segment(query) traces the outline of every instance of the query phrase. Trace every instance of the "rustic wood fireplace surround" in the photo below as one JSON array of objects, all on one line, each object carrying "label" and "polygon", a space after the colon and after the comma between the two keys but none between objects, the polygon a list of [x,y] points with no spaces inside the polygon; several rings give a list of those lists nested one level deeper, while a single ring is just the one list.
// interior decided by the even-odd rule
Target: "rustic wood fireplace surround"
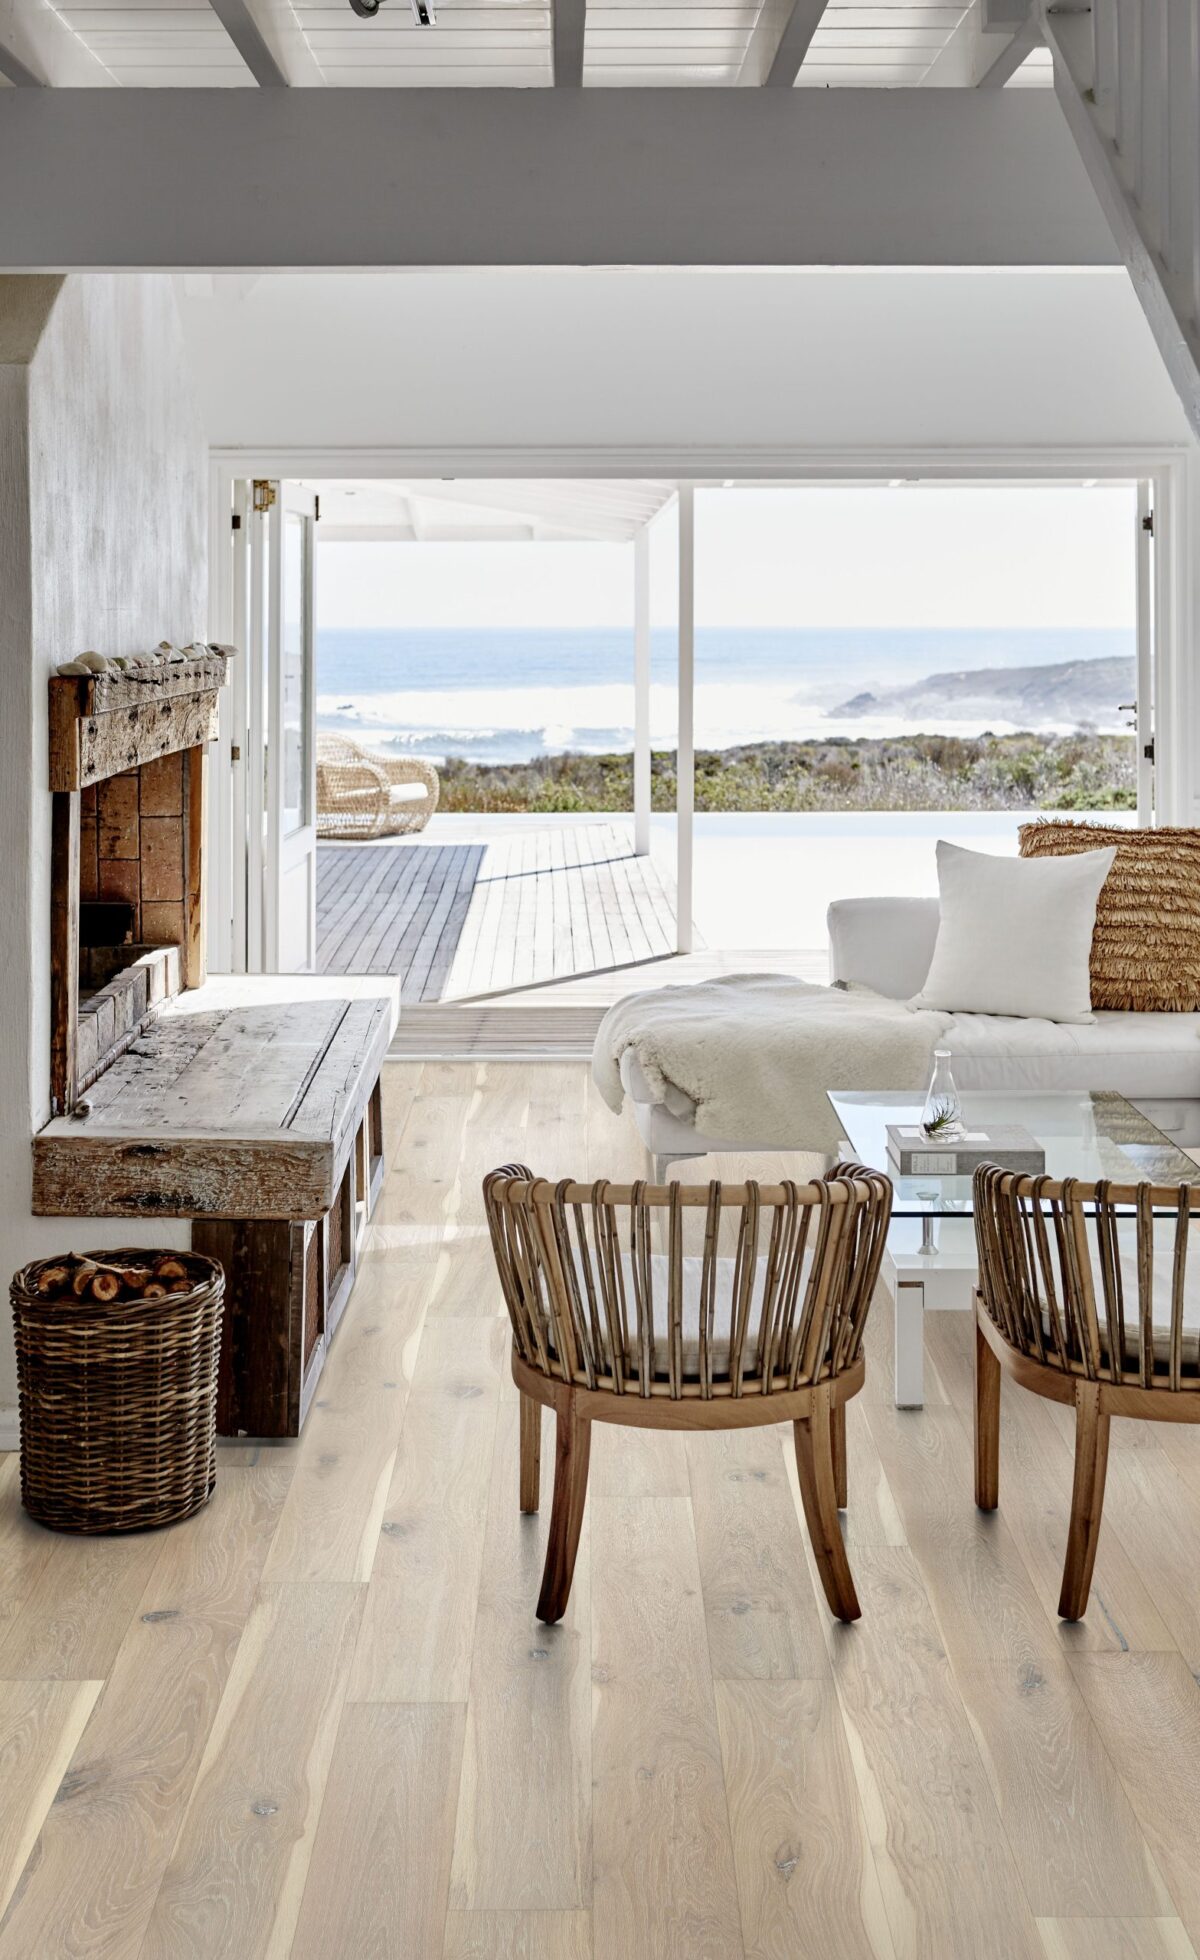
[{"label": "rustic wood fireplace surround", "polygon": [[33,1141],[34,1215],[191,1219],[193,1248],[221,1259],[227,1279],[218,1410],[220,1432],[270,1437],[297,1435],[354,1281],[362,1237],[383,1173],[380,1073],[398,1006],[389,982],[257,976],[205,976],[204,930],[207,744],[217,733],[218,697],[234,650],[213,645],[142,669],[54,677],[50,683],[50,780],[53,799],[51,886],[51,1122]]}]

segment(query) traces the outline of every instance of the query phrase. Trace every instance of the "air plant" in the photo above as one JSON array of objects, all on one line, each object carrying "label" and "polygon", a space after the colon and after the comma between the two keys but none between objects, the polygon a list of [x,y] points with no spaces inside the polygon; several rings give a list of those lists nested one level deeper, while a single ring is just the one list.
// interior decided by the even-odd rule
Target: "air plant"
[{"label": "air plant", "polygon": [[922,1128],[925,1136],[929,1139],[943,1137],[957,1129],[959,1122],[959,1113],[956,1105],[951,1099],[939,1099],[934,1101],[923,1117]]}]

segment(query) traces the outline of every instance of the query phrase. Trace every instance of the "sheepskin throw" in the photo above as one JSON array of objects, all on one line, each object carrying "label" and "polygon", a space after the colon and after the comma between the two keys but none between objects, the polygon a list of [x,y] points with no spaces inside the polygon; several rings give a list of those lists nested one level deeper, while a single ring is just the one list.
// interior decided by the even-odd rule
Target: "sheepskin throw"
[{"label": "sheepskin throw", "polygon": [[1116,859],[1099,896],[1090,960],[1092,1008],[1102,1010],[1189,1012],[1200,1010],[1200,830],[1189,828],[1136,829],[1048,819],[1020,827],[1020,852],[1025,857],[1072,854],[1111,845],[1116,847]]},{"label": "sheepskin throw", "polygon": [[774,1148],[834,1153],[841,1147],[840,1131],[825,1092],[830,1089],[925,1091],[933,1046],[951,1018],[937,1011],[918,1011],[860,988],[850,991],[814,985],[786,975],[729,975],[709,982],[647,991],[618,1002],[600,1024],[593,1053],[593,1077],[608,1106],[618,1113],[622,1105],[621,1056],[631,1046],[657,1099],[669,1103],[674,1089],[695,1105],[695,1124],[700,1135],[759,1146],[769,1137]]}]

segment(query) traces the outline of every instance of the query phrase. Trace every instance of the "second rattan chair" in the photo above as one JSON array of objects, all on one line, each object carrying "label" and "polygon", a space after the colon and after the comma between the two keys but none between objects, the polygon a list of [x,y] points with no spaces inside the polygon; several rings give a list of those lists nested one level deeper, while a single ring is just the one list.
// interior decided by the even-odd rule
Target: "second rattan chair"
[{"label": "second rattan chair", "polygon": [[882,1258],[891,1210],[891,1184],[879,1173],[845,1164],[813,1184],[671,1186],[551,1183],[517,1165],[491,1173],[484,1182],[486,1210],[513,1335],[512,1372],[521,1394],[521,1509],[539,1509],[541,1405],[556,1411],[557,1439],[553,1510],[537,1617],[554,1624],[566,1610],[585,1507],[592,1421],[696,1431],[792,1421],[801,1492],[816,1563],[831,1611],[846,1622],[860,1615],[837,1512],[845,1502],[845,1405],[864,1383],[863,1334]]},{"label": "second rattan chair", "polygon": [[975,1172],[974,1201],[980,1280],[977,1300],[975,1439],[976,1503],[986,1511],[998,1505],[1001,1374],[1039,1395],[1075,1407],[1075,1461],[1070,1523],[1059,1609],[1064,1620],[1077,1621],[1086,1611],[1099,1536],[1112,1416],[1200,1423],[1200,1260],[1189,1263],[1200,1196],[1190,1185],[1161,1187],[1032,1178],[986,1166]]}]

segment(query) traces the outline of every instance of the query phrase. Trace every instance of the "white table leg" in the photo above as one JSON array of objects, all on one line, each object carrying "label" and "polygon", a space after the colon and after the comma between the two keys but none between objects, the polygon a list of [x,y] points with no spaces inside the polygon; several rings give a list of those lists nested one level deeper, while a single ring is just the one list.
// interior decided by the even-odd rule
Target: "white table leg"
[{"label": "white table leg", "polygon": [[902,1408],[922,1407],[924,1399],[924,1330],[925,1290],[922,1281],[902,1278],[897,1273],[893,1281],[894,1301],[894,1370],[896,1406]]},{"label": "white table leg", "polygon": [[924,1318],[926,1311],[971,1309],[977,1276],[973,1226],[969,1218],[949,1217],[935,1221],[904,1219],[893,1221],[884,1262],[884,1278],[893,1291],[895,1344],[894,1353],[895,1403],[900,1408],[920,1408],[924,1399]]}]

